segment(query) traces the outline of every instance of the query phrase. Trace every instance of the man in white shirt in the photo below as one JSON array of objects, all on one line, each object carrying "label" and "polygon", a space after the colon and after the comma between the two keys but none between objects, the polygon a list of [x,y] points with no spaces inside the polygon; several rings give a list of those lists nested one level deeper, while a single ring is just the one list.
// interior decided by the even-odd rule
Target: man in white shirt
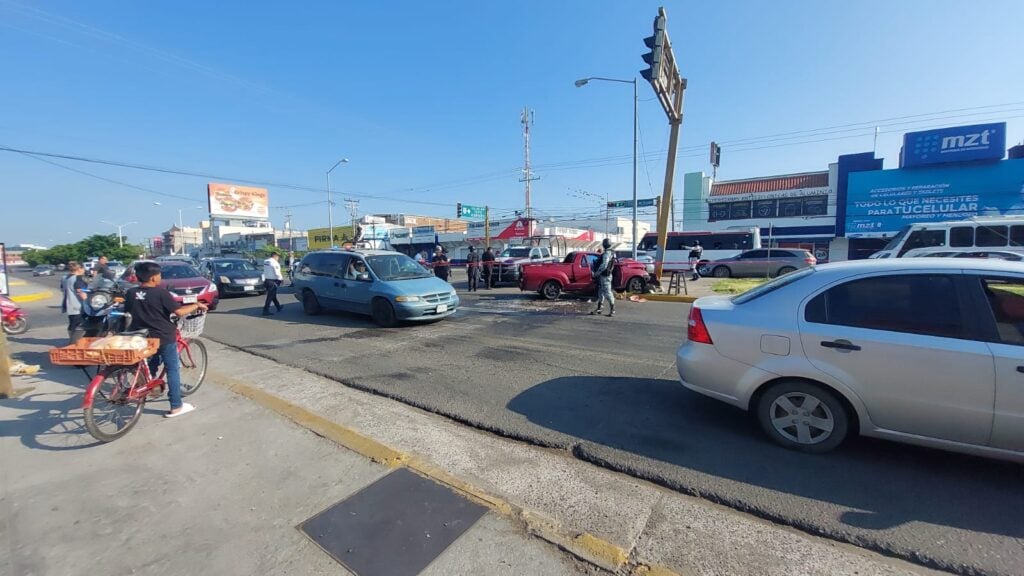
[{"label": "man in white shirt", "polygon": [[283,305],[278,302],[277,297],[278,288],[282,282],[283,278],[279,261],[280,257],[280,253],[274,252],[271,256],[264,261],[264,285],[266,289],[266,298],[262,313],[265,317],[271,315],[270,308],[271,302],[275,305],[278,312],[282,311]]}]

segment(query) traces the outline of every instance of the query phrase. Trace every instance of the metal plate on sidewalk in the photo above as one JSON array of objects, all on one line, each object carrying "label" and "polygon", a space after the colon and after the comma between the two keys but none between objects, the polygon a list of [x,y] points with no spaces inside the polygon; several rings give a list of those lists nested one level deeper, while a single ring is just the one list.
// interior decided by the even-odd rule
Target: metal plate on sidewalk
[{"label": "metal plate on sidewalk", "polygon": [[325,551],[358,576],[413,576],[420,572],[486,513],[486,508],[470,501],[447,487],[402,468],[393,472],[303,523],[299,528]]}]

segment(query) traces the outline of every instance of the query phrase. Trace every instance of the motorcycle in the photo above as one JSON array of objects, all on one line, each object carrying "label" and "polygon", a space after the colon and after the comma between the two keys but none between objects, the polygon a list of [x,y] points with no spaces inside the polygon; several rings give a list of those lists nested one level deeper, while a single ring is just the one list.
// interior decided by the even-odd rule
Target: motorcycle
[{"label": "motorcycle", "polygon": [[26,314],[20,307],[6,296],[0,294],[0,321],[2,321],[2,328],[5,333],[13,335],[24,334],[28,329],[28,323]]},{"label": "motorcycle", "polygon": [[82,313],[83,321],[80,329],[85,337],[100,337],[125,331],[127,326],[127,320],[123,310],[124,293],[114,281],[100,277],[85,291],[86,297],[82,304]]}]

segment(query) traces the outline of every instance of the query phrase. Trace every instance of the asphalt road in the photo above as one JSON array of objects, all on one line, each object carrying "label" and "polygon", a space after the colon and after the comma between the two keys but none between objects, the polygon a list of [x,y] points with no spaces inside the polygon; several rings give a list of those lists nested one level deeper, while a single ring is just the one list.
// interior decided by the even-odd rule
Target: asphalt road
[{"label": "asphalt road", "polygon": [[467,423],[502,435],[573,452],[579,458],[802,529],[939,568],[967,574],[1019,574],[1024,561],[1024,470],[1022,466],[858,438],[831,455],[810,456],[775,447],[744,412],[689,392],[677,383],[673,355],[684,335],[687,306],[669,303],[620,303],[616,318],[584,316],[590,305],[576,299],[547,303],[510,289],[461,296],[465,305],[455,316],[436,324],[380,329],[367,318],[335,313],[308,318],[287,289],[280,295],[286,310],[269,318],[260,316],[262,298],[226,299],[205,327],[209,338]]}]

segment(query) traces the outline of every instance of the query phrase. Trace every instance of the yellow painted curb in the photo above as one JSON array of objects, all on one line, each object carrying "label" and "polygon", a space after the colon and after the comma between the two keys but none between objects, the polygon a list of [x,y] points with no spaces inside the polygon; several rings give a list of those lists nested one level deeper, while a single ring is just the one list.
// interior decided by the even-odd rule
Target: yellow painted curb
[{"label": "yellow painted curb", "polygon": [[[326,419],[304,408],[233,378],[213,371],[208,375],[229,390],[252,400],[262,406],[286,417],[301,426],[343,447],[390,467],[405,467],[425,477],[447,486],[466,497],[487,507],[504,516],[522,522],[529,532],[554,544],[583,560],[615,573],[628,562],[628,552],[615,544],[588,533],[568,533],[556,522],[538,513],[523,509],[470,483],[455,476],[435,465],[387,446],[352,429]],[[672,572],[658,572],[649,576],[671,576]]]},{"label": "yellow painted curb", "polygon": [[27,285],[27,282],[22,280],[9,280],[9,285],[12,286],[23,286]]},{"label": "yellow painted curb", "polygon": [[693,296],[683,295],[655,294],[651,294],[646,294],[642,295],[643,298],[650,301],[676,302],[687,303],[692,303],[699,297]]},{"label": "yellow painted curb", "polygon": [[53,293],[49,291],[11,296],[10,298],[13,302],[22,303],[44,300],[51,297]]}]

